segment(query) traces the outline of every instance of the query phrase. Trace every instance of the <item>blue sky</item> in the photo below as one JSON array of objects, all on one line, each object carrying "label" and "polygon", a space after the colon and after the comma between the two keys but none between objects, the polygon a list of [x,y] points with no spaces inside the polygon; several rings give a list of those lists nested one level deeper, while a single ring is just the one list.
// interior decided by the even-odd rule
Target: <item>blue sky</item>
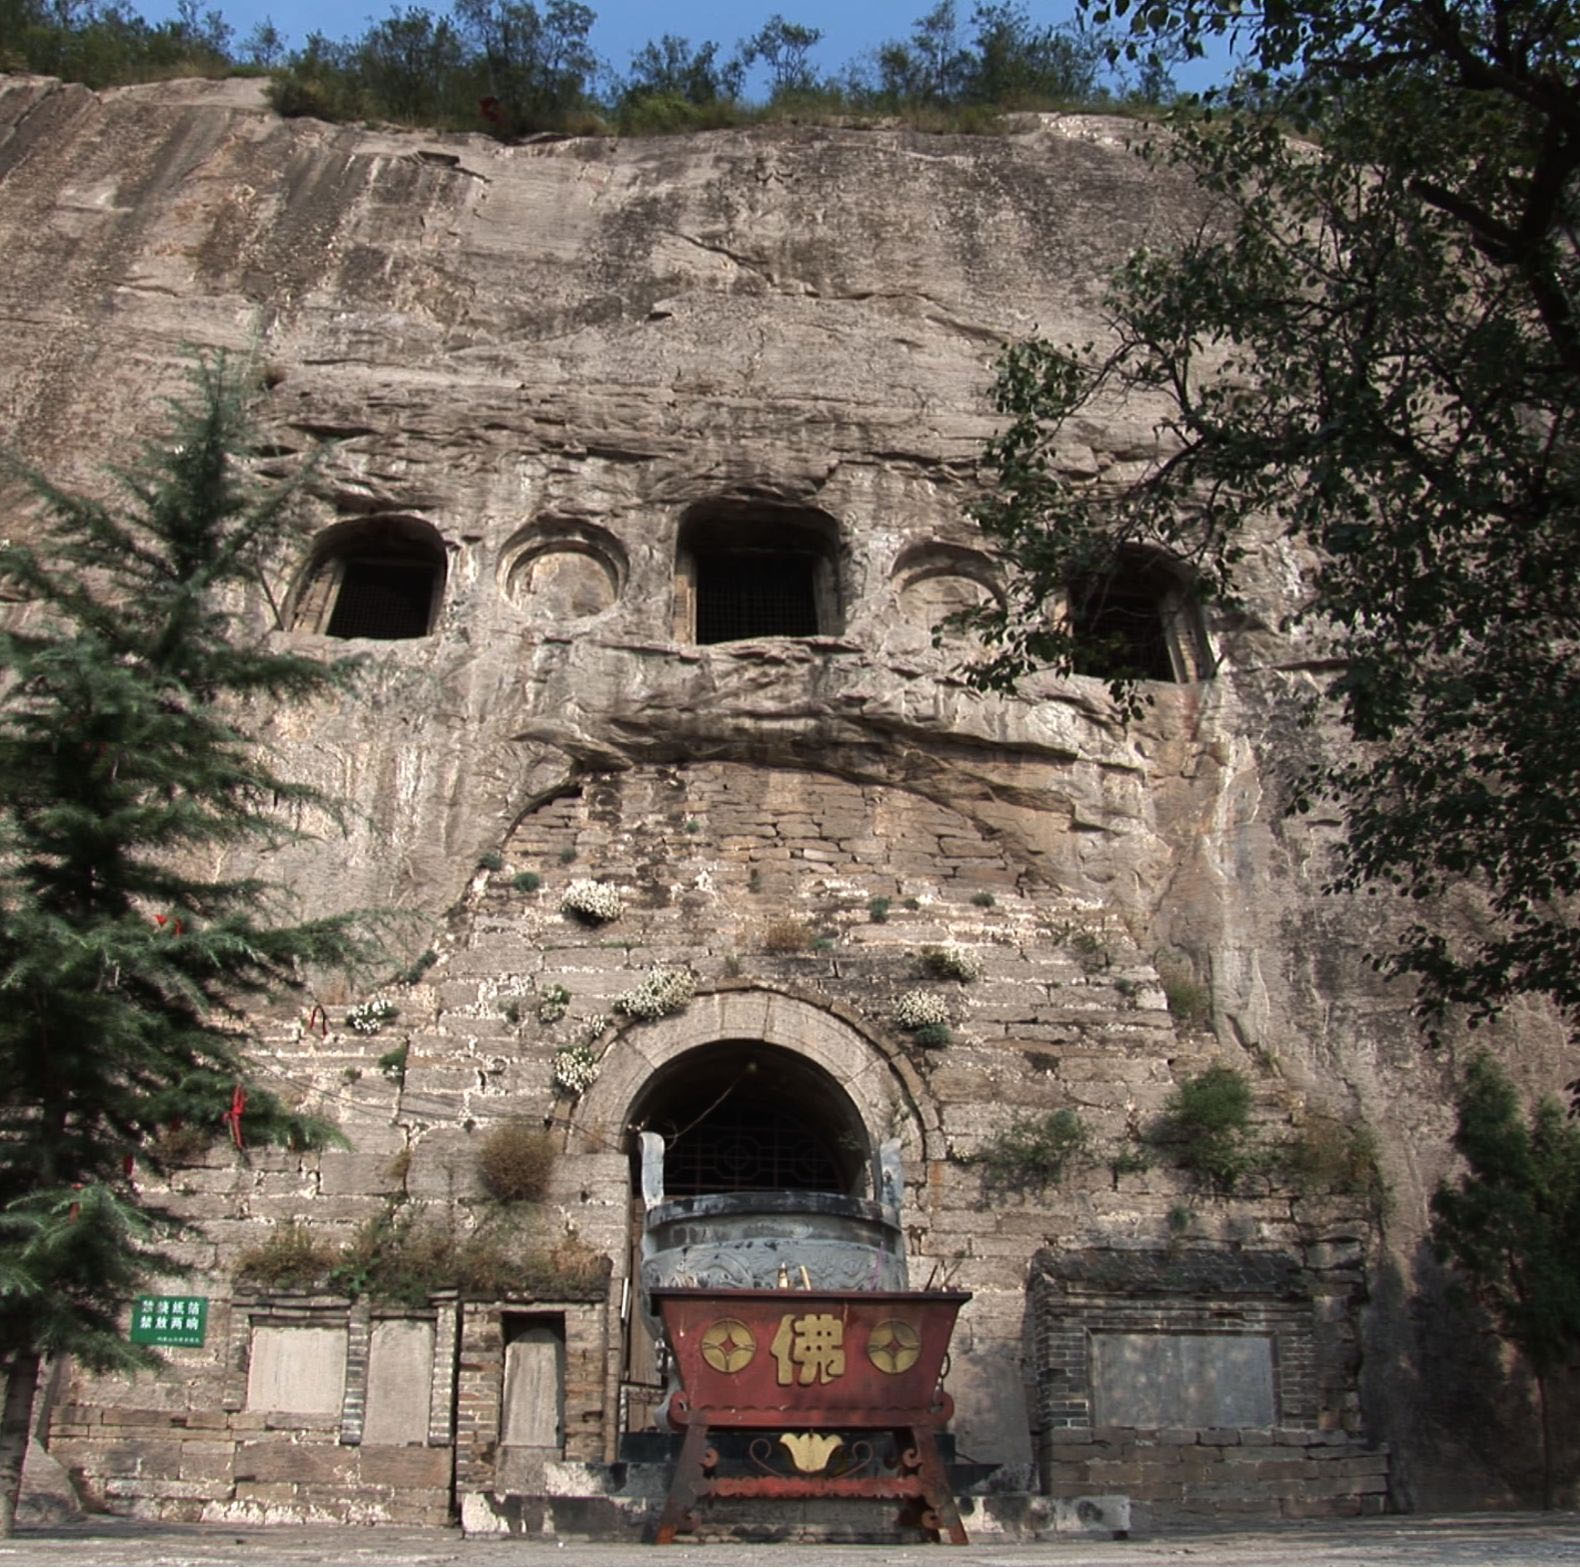
[{"label": "blue sky", "polygon": [[[587,0],[598,17],[590,38],[597,53],[618,71],[628,70],[632,53],[650,39],[669,31],[699,43],[712,39],[720,45],[721,57],[730,54],[739,40],[752,34],[777,10],[790,21],[821,29],[825,35],[813,56],[820,71],[833,72],[883,42],[908,35],[915,19],[930,9],[934,0],[871,0],[860,6],[845,0],[767,0],[759,6],[746,7],[723,0],[674,0],[660,7],[639,0]],[[294,46],[315,29],[336,40],[356,36],[370,23],[409,3],[420,3],[436,13],[447,12],[450,0],[403,0],[400,7],[386,0],[201,0],[201,9],[218,8],[234,28],[238,46],[257,22],[269,17]],[[1059,25],[1072,19],[1074,3],[1028,0],[1025,9],[1038,24]],[[1220,72],[1199,65],[1176,76],[1181,85],[1195,89],[1208,85]],[[145,0],[144,13],[156,20],[175,13],[175,0]],[[956,0],[963,31],[968,31],[973,0]]]}]

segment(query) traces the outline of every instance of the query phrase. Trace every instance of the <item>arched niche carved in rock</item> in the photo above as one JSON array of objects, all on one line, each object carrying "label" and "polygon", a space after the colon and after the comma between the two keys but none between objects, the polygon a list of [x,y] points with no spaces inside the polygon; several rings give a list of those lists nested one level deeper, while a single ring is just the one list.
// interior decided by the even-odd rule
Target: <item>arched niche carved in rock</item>
[{"label": "arched niche carved in rock", "polygon": [[320,532],[288,600],[286,622],[291,628],[340,638],[391,641],[419,638],[433,632],[448,575],[445,545],[436,527],[420,518],[390,514],[343,521]]},{"label": "arched niche carved in rock", "polygon": [[560,622],[588,619],[615,606],[624,588],[628,567],[625,551],[614,535],[599,526],[575,520],[548,518],[537,521],[514,536],[503,551],[501,575],[505,597],[538,619]]},{"label": "arched niche carved in rock", "polygon": [[[931,641],[947,617],[964,610],[1002,601],[1000,573],[988,555],[965,547],[929,542],[906,549],[897,560],[891,577],[898,602],[900,625],[909,635]],[[941,631],[942,642],[958,647],[973,645],[977,641],[968,630],[948,628]]]}]

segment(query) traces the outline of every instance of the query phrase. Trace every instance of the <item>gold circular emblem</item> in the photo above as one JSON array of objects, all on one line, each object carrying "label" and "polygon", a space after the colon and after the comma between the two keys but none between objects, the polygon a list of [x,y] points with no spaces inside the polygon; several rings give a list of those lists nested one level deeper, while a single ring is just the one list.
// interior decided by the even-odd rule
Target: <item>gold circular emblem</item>
[{"label": "gold circular emblem", "polygon": [[867,1350],[869,1359],[882,1372],[893,1375],[906,1371],[918,1361],[920,1354],[920,1339],[917,1330],[909,1323],[895,1318],[877,1323],[869,1336]]},{"label": "gold circular emblem", "polygon": [[737,1373],[749,1364],[755,1352],[755,1339],[747,1325],[733,1318],[722,1318],[706,1328],[701,1338],[701,1353],[708,1365],[718,1371],[730,1374]]}]

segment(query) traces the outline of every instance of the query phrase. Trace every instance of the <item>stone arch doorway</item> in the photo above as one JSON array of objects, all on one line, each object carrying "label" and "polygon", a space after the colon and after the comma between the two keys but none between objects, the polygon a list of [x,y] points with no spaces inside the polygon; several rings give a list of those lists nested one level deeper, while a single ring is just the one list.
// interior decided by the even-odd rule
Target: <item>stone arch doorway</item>
[{"label": "stone arch doorway", "polygon": [[[666,1198],[763,1191],[819,1192],[858,1196],[871,1194],[873,1152],[857,1107],[825,1070],[787,1049],[757,1040],[729,1040],[696,1047],[654,1073],[631,1109],[630,1129],[659,1135],[664,1141],[662,1184]],[[640,1149],[632,1148],[632,1159],[639,1162]]]},{"label": "stone arch doorway", "polygon": [[[644,1430],[663,1392],[650,1329],[641,1312],[640,1258],[645,1212],[641,1187],[641,1133],[656,1132],[665,1139],[664,1188],[667,1196],[774,1191],[808,1202],[868,1206],[881,1194],[903,1205],[905,1179],[918,1186],[943,1151],[938,1118],[922,1080],[903,1054],[827,1004],[779,990],[753,986],[699,994],[683,1014],[626,1027],[606,1048],[598,1077],[569,1120],[589,1143],[623,1155],[630,1197],[628,1245],[618,1261],[620,1320],[611,1324],[611,1360],[618,1362],[620,1431]],[[887,1189],[878,1154],[886,1143],[895,1147]]]}]

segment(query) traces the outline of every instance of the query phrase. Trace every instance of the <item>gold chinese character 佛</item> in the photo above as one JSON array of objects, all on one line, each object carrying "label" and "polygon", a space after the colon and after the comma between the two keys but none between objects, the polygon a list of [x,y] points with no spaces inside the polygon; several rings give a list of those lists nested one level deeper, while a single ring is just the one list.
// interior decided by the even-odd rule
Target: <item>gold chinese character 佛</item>
[{"label": "gold chinese character \u4f5b", "polygon": [[804,1386],[813,1382],[828,1383],[842,1376],[845,1370],[842,1320],[830,1313],[799,1315],[787,1313],[783,1317],[770,1349],[777,1361],[777,1382],[785,1387],[797,1381]]}]

